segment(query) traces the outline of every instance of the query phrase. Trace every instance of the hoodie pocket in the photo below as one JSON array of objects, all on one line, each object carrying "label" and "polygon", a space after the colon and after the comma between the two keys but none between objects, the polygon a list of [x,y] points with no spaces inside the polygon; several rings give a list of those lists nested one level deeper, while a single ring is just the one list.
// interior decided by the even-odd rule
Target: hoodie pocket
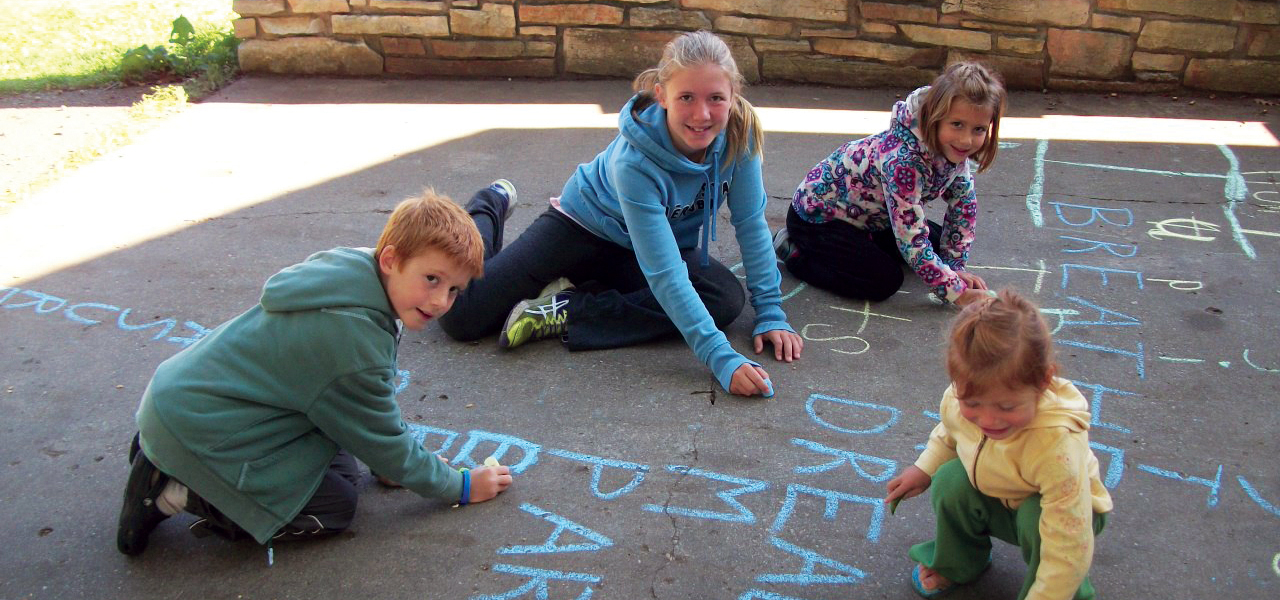
[{"label": "hoodie pocket", "polygon": [[[336,445],[322,435],[309,434],[295,440],[282,448],[261,458],[243,464],[236,484],[237,489],[257,499],[264,504],[273,504],[300,492],[299,488],[308,486],[319,478],[337,451]],[[310,490],[300,490],[305,493]]]}]

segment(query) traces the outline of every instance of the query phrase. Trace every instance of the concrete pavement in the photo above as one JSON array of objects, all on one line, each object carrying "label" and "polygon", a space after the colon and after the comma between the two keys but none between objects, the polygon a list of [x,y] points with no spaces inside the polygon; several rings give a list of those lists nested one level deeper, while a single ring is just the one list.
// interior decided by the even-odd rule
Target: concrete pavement
[{"label": "concrete pavement", "polygon": [[[878,504],[886,480],[912,462],[934,423],[942,389],[941,330],[954,311],[935,304],[911,275],[901,294],[881,304],[854,303],[805,286],[784,272],[785,311],[807,343],[802,361],[789,366],[764,358],[778,395],[770,401],[729,396],[679,340],[607,352],[569,353],[550,341],[504,353],[493,343],[454,343],[436,329],[404,336],[400,354],[402,412],[427,442],[461,465],[495,454],[519,471],[514,486],[494,502],[461,508],[368,484],[353,529],[331,541],[276,546],[272,567],[262,546],[190,537],[182,516],[163,523],[139,560],[116,553],[114,539],[133,411],[156,364],[253,303],[266,277],[320,249],[373,243],[393,204],[430,184],[460,201],[499,176],[516,182],[521,207],[506,227],[509,241],[532,221],[579,163],[590,159],[613,137],[617,110],[630,95],[627,81],[407,81],[246,78],[165,123],[132,145],[71,175],[0,218],[0,411],[0,598],[699,598],[758,599],[909,598],[907,547],[931,536],[932,516],[925,499],[906,501],[892,517]],[[1051,317],[1065,371],[1093,401],[1092,440],[1118,508],[1097,545],[1092,576],[1103,598],[1274,598],[1280,591],[1280,476],[1277,408],[1280,356],[1276,344],[1280,236],[1280,123],[1247,98],[1184,99],[1017,93],[1002,128],[1005,145],[993,169],[977,178],[982,221],[972,264],[994,286],[1014,286],[1032,295]],[[789,197],[805,171],[840,144],[882,128],[897,91],[764,86],[747,90],[767,129],[765,178],[771,226],[781,225]],[[955,598],[1014,597],[1025,571],[1016,548],[997,543],[995,567]],[[740,261],[724,215],[716,255],[730,266]],[[735,347],[749,349],[749,315],[728,330]]]}]

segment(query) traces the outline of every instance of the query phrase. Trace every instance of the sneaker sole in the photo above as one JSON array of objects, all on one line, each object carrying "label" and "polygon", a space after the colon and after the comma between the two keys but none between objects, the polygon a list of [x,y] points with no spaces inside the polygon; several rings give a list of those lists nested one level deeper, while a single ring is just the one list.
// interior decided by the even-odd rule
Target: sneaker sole
[{"label": "sneaker sole", "polygon": [[118,550],[124,554],[134,556],[141,554],[147,547],[150,535],[157,525],[166,518],[154,504],[154,498],[166,480],[163,476],[157,477],[154,483],[149,480],[159,472],[140,451],[135,456],[126,485],[121,511],[118,522],[117,543]]},{"label": "sneaker sole", "polygon": [[525,311],[529,308],[530,304],[529,300],[522,300],[513,307],[512,311],[505,322],[499,338],[499,347],[506,349],[515,348],[527,341],[527,337],[513,343],[510,333],[518,327],[520,321],[525,317]]},{"label": "sneaker sole", "polygon": [[[504,222],[510,218],[517,210],[517,202],[518,194],[513,183],[506,179],[499,179],[494,181],[491,185],[501,187],[507,191],[508,204],[504,218]],[[498,185],[499,182],[506,182],[505,186]]]}]

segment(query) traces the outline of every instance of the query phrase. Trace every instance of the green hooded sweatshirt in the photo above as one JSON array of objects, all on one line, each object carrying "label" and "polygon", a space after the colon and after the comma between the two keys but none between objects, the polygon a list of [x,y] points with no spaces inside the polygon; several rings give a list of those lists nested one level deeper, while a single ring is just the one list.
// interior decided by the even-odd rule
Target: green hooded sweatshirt
[{"label": "green hooded sweatshirt", "polygon": [[339,248],[311,255],[306,261],[282,270],[267,281],[259,304],[215,329],[202,339],[160,364],[146,391],[136,416],[144,452],[160,470],[184,483],[263,543],[297,515],[314,494],[339,447],[347,450],[376,472],[397,481],[418,494],[453,501],[461,497],[462,475],[414,442],[393,395],[399,327],[384,290],[371,249]]}]

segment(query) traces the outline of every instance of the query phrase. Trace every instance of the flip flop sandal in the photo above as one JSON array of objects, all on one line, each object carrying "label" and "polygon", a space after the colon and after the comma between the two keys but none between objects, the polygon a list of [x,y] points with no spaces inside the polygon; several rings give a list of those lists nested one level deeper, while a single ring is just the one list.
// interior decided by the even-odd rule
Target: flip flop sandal
[{"label": "flip flop sandal", "polygon": [[942,587],[931,590],[926,590],[923,585],[920,578],[920,571],[921,565],[917,563],[911,573],[911,583],[914,591],[923,598],[930,599],[942,597],[953,590],[957,586],[954,582]]},{"label": "flip flop sandal", "polygon": [[[921,565],[917,563],[911,573],[911,583],[914,591],[921,597],[930,599],[943,597],[954,589],[958,584],[952,582],[945,586],[931,590],[925,590],[920,579],[920,569]],[[993,562],[993,555],[989,554],[986,563],[981,572],[983,573],[991,567]]]}]

